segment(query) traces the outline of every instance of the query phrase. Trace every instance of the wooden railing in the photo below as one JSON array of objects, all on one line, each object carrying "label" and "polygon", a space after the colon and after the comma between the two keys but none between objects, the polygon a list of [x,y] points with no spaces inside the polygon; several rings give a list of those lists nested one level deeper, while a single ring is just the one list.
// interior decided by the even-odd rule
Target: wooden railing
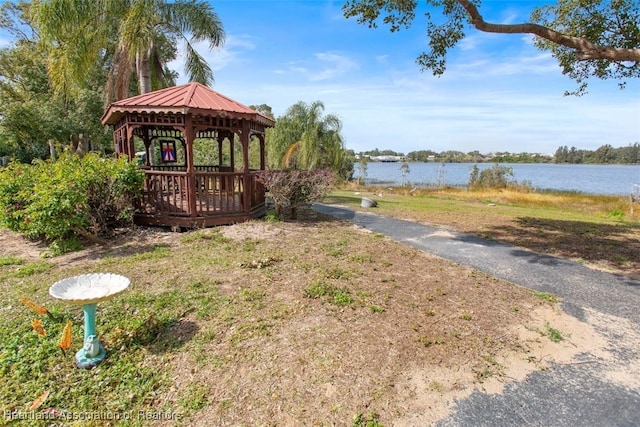
[{"label": "wooden railing", "polygon": [[[145,180],[143,194],[137,205],[138,212],[147,215],[188,217],[189,216],[216,216],[233,215],[257,212],[264,209],[265,204],[264,187],[255,178],[256,172],[250,172],[249,181],[245,182],[244,173],[232,172],[222,172],[196,171],[195,176],[195,186],[190,192],[188,176],[185,171],[163,170],[154,170],[150,168],[145,168]],[[194,198],[196,211],[193,215],[190,200]],[[249,209],[245,211],[245,191],[249,205]]]},{"label": "wooden railing", "polygon": [[145,179],[142,196],[138,210],[143,213],[154,215],[164,213],[171,215],[185,216],[189,215],[188,201],[186,196],[187,182],[187,175],[183,172],[159,171],[147,170],[145,172]]},{"label": "wooden railing", "polygon": [[245,190],[244,186],[242,173],[218,173],[196,172],[195,177],[195,189],[196,205],[198,209],[198,214],[225,213],[232,213],[243,212],[243,194]]},{"label": "wooden railing", "polygon": [[[151,166],[143,166],[142,168],[146,170],[159,171],[169,171],[186,172],[186,166],[182,165],[153,165]],[[232,168],[229,166],[207,165],[196,165],[194,169],[198,172],[233,172]]]},{"label": "wooden railing", "polygon": [[256,178],[257,172],[251,172],[249,177],[250,181],[246,187],[246,188],[250,189],[250,204],[252,213],[258,210],[264,210],[265,206],[265,189],[263,185]]}]

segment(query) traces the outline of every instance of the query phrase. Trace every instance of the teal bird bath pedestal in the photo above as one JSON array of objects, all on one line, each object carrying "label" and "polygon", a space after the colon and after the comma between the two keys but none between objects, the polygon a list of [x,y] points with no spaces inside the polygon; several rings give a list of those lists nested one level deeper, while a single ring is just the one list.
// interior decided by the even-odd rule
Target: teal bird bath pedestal
[{"label": "teal bird bath pedestal", "polygon": [[76,364],[79,368],[90,369],[96,366],[106,357],[107,353],[99,339],[96,330],[96,319],[97,303],[108,300],[127,289],[130,284],[130,280],[123,276],[111,273],[95,273],[76,276],[58,281],[50,287],[49,294],[53,297],[71,304],[82,305],[84,312],[84,340],[83,347],[75,354]]}]

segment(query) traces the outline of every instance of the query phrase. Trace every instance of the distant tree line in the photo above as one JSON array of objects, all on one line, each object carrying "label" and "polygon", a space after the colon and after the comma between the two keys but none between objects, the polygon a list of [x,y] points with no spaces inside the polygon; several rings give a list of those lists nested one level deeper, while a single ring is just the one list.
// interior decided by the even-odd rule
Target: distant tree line
[{"label": "distant tree line", "polygon": [[535,163],[612,164],[640,164],[640,142],[625,147],[615,148],[608,144],[601,146],[596,151],[580,149],[573,147],[562,146],[557,149],[554,155],[522,152],[520,153],[500,152],[484,154],[478,151],[464,152],[452,150],[440,152],[436,152],[432,150],[423,150],[413,151],[406,154],[387,149],[383,150],[377,149],[356,153],[352,150],[346,151],[352,156],[357,157],[396,156],[405,157],[408,161],[421,162],[460,163],[480,163],[484,162],[499,163]]},{"label": "distant tree line", "polygon": [[579,164],[583,163],[612,164],[640,164],[640,143],[636,143],[625,147],[615,148],[607,144],[600,147],[594,151],[578,149],[574,147],[561,146],[556,150],[554,158],[556,163],[566,163]]}]

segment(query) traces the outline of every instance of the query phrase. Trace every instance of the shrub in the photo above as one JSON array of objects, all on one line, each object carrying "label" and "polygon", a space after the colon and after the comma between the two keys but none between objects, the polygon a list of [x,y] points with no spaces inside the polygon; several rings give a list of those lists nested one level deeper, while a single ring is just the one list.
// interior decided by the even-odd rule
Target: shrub
[{"label": "shrub", "polygon": [[477,165],[474,165],[471,171],[468,184],[468,188],[472,190],[479,189],[486,189],[505,188],[509,185],[510,181],[509,177],[513,178],[513,172],[512,168],[507,167],[494,164],[494,167],[480,171]]},{"label": "shrub", "polygon": [[296,214],[296,208],[321,200],[325,196],[326,196],[333,186],[336,178],[335,173],[328,169],[305,171],[300,170],[282,171],[266,171],[261,173],[257,176],[257,180],[267,188],[274,202],[277,215],[281,216],[283,208],[289,208],[291,213],[291,218],[295,218]]},{"label": "shrub", "polygon": [[65,154],[57,161],[37,161],[30,165],[13,163],[0,171],[0,225],[24,234],[31,238],[43,239],[59,248],[69,248],[75,246],[68,244],[80,235],[91,236],[105,234],[114,227],[128,225],[133,221],[133,199],[139,195],[142,187],[143,174],[135,164],[123,158],[117,160],[101,158],[96,154],[88,154],[81,158],[73,154]]}]

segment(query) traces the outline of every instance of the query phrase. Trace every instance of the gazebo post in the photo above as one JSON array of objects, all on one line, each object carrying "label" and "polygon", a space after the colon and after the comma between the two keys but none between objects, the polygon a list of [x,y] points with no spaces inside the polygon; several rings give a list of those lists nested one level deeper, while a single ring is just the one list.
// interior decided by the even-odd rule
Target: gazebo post
[{"label": "gazebo post", "polygon": [[185,153],[187,180],[187,188],[186,190],[188,206],[188,215],[193,217],[197,215],[197,205],[195,196],[196,190],[195,171],[193,149],[193,143],[195,138],[195,134],[192,122],[192,114],[187,114],[185,118],[184,138],[186,150]]},{"label": "gazebo post", "polygon": [[243,183],[244,181],[243,190],[243,203],[245,212],[250,212],[251,207],[250,205],[251,195],[249,191],[251,187],[250,182],[249,157],[249,145],[250,123],[246,120],[242,120],[241,143],[242,147],[243,159]]},{"label": "gazebo post", "polygon": [[234,152],[235,152],[234,148],[235,134],[234,132],[230,132],[229,137],[230,160],[230,164],[232,171],[235,171],[235,156]]},{"label": "gazebo post", "polygon": [[132,160],[135,156],[134,139],[133,132],[127,132],[127,142],[126,140],[127,145],[126,149],[127,153],[126,153],[129,160]]},{"label": "gazebo post", "polygon": [[[149,132],[144,132],[142,137],[144,146],[145,148],[145,166],[149,166],[153,164],[151,145],[151,140],[149,136]],[[135,152],[131,155],[135,156]]]},{"label": "gazebo post", "polygon": [[266,166],[265,139],[263,135],[257,135],[258,141],[259,139],[260,151],[260,170],[264,171],[265,169],[266,171]]}]

